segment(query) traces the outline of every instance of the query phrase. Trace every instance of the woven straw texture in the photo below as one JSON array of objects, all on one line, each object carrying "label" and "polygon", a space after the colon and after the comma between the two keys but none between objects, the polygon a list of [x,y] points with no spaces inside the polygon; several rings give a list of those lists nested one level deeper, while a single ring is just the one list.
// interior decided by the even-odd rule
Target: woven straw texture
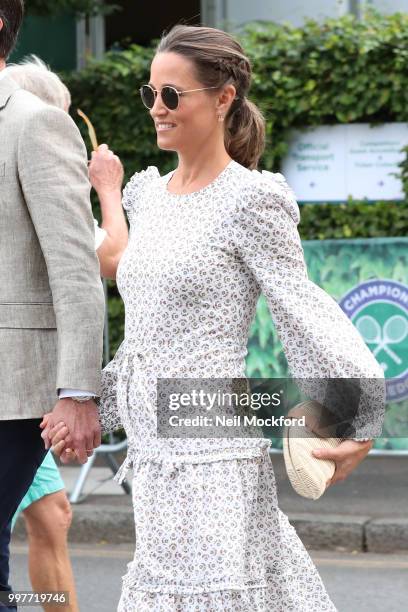
[{"label": "woven straw texture", "polygon": [[[294,423],[284,429],[283,446],[285,465],[289,479],[295,491],[301,496],[315,500],[322,496],[326,488],[326,482],[333,477],[335,469],[335,462],[331,460],[324,460],[313,457],[312,451],[321,448],[336,448],[342,440],[334,437],[324,438],[296,423]],[[309,417],[321,419],[325,407],[314,401],[308,401],[297,405],[294,410],[305,415],[306,419]]]}]

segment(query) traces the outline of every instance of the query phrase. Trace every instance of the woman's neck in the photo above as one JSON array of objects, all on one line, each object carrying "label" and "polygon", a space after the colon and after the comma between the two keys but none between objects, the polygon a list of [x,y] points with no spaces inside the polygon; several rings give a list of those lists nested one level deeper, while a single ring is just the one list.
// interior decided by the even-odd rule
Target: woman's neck
[{"label": "woman's neck", "polygon": [[224,147],[218,151],[213,150],[209,151],[205,150],[188,153],[183,152],[178,154],[179,161],[178,166],[173,175],[170,183],[172,191],[187,191],[193,188],[199,189],[210,182],[227,166],[231,159]]}]

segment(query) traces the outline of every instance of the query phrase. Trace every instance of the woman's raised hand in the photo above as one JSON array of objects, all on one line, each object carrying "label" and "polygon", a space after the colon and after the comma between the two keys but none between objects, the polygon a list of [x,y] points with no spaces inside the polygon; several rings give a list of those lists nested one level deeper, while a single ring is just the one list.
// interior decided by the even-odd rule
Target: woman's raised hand
[{"label": "woman's raised hand", "polygon": [[118,156],[113,153],[106,144],[101,144],[96,151],[93,151],[91,159],[89,163],[89,178],[92,185],[100,197],[105,196],[111,193],[120,192],[124,177],[124,171],[123,166]]}]

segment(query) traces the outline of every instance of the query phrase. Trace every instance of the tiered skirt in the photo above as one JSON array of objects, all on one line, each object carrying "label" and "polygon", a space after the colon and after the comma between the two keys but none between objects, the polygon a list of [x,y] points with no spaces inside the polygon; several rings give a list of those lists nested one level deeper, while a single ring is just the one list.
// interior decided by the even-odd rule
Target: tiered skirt
[{"label": "tiered skirt", "polygon": [[204,460],[172,463],[167,460],[147,459],[136,462],[133,480],[133,496],[136,531],[136,552],[125,576],[118,612],[332,612],[336,610],[309,555],[287,517],[278,507],[276,486],[273,468],[267,449],[260,447],[258,456],[240,456],[237,448],[235,457],[210,456]]}]

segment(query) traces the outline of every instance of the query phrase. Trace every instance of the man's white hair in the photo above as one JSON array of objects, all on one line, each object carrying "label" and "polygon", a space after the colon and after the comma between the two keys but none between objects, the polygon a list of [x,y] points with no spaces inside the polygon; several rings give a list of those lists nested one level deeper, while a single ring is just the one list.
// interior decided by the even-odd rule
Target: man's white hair
[{"label": "man's white hair", "polygon": [[17,64],[9,64],[6,68],[6,73],[24,89],[32,93],[48,104],[55,106],[67,111],[71,103],[71,96],[68,89],[61,80],[58,75],[51,71],[49,68],[41,59],[34,55],[29,55],[24,60]]}]

